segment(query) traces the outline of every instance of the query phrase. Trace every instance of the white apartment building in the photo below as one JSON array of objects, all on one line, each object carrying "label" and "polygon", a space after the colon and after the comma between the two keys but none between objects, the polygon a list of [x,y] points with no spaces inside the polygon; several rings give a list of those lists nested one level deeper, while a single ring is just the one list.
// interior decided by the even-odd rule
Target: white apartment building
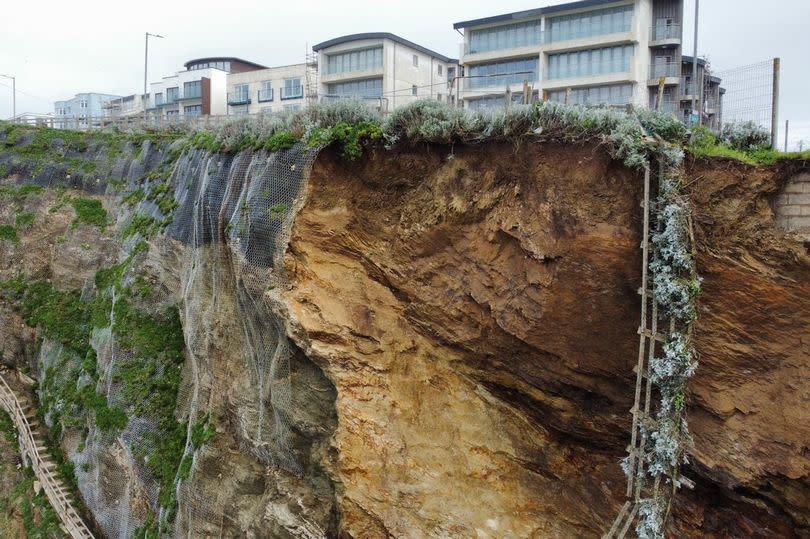
[{"label": "white apartment building", "polygon": [[262,65],[231,57],[212,57],[192,60],[183,65],[186,69],[152,84],[148,95],[146,109],[150,114],[169,120],[186,116],[213,115],[225,115],[227,111],[227,74],[262,69],[266,68]]},{"label": "white apartment building", "polygon": [[129,116],[141,114],[145,111],[144,100],[143,95],[139,94],[130,95],[109,100],[102,105],[105,117],[114,117]]},{"label": "white apartment building", "polygon": [[364,33],[339,37],[317,44],[311,49],[318,54],[318,93],[321,100],[349,98],[367,99],[383,112],[390,112],[395,108],[420,98],[434,98],[442,101],[453,102],[451,91],[459,61],[450,58],[390,33]]},{"label": "white apartment building", "polygon": [[65,128],[86,128],[96,124],[99,119],[104,115],[104,105],[110,101],[121,97],[117,95],[90,92],[76,94],[73,98],[54,102],[54,110],[55,126]]},{"label": "white apartment building", "polygon": [[658,98],[659,80],[664,77],[663,109],[678,113],[681,75],[681,53],[683,0],[582,0],[563,4],[456,23],[454,28],[464,33],[461,58],[463,77],[460,81],[459,94],[465,107],[503,106],[508,94],[513,102],[523,100],[524,81],[528,81],[533,101],[540,97],[575,104],[656,106]]},{"label": "white apartment building", "polygon": [[251,114],[301,110],[305,105],[305,89],[307,73],[307,65],[303,63],[229,74],[227,78],[228,104],[228,114]]}]

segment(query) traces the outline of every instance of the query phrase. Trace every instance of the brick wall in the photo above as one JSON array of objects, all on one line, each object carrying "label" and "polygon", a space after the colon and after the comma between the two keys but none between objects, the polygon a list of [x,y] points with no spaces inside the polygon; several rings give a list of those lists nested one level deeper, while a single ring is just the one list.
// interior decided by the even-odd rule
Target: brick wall
[{"label": "brick wall", "polygon": [[777,223],[780,227],[789,232],[807,232],[810,237],[810,173],[803,173],[791,179],[782,192],[777,197],[775,203],[775,209],[777,217]]}]

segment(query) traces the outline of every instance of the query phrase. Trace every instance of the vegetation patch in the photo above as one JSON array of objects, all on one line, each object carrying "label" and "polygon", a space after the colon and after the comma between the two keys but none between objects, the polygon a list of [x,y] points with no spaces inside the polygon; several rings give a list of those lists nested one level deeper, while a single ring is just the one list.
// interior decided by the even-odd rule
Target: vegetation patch
[{"label": "vegetation patch", "polygon": [[14,226],[6,224],[2,224],[0,227],[0,240],[4,240],[11,241],[18,244],[19,240],[16,229]]},{"label": "vegetation patch", "polygon": [[144,238],[149,238],[161,230],[161,223],[149,215],[142,213],[138,213],[131,218],[129,222],[122,231],[121,236],[125,239],[137,234]]},{"label": "vegetation patch", "polygon": [[36,213],[29,211],[19,211],[15,216],[15,225],[17,229],[21,231],[28,230],[32,228],[36,218]]},{"label": "vegetation patch", "polygon": [[13,198],[22,199],[35,194],[38,194],[44,191],[44,188],[33,184],[20,184],[22,185],[4,186],[0,186],[0,198]]},{"label": "vegetation patch", "polygon": [[103,230],[107,226],[108,215],[100,200],[89,198],[72,198],[70,202],[74,209],[76,214],[73,224],[74,227],[83,224],[93,225]]}]

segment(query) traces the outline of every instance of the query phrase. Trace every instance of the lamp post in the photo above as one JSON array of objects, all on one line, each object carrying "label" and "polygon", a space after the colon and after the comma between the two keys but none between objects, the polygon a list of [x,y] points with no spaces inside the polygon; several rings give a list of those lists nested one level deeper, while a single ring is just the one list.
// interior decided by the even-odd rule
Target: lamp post
[{"label": "lamp post", "polygon": [[12,80],[12,102],[13,106],[12,119],[14,121],[16,117],[16,81],[15,77],[10,75],[0,74],[0,77],[8,78]]},{"label": "lamp post", "polygon": [[165,37],[157,34],[152,34],[146,31],[145,36],[145,52],[144,75],[144,84],[143,95],[145,96],[147,93],[147,77],[148,55],[148,43],[149,37],[163,38]]}]

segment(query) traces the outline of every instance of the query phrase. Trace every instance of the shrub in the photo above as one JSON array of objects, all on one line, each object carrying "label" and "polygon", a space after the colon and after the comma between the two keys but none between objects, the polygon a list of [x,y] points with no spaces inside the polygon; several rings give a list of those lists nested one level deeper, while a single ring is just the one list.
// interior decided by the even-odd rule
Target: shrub
[{"label": "shrub", "polygon": [[0,226],[0,240],[6,240],[11,241],[16,243],[19,242],[17,231],[13,225],[4,224]]},{"label": "shrub", "polygon": [[746,122],[732,122],[724,125],[721,134],[722,141],[728,144],[731,148],[744,151],[756,150],[771,147],[771,135],[767,130],[752,121]]}]

